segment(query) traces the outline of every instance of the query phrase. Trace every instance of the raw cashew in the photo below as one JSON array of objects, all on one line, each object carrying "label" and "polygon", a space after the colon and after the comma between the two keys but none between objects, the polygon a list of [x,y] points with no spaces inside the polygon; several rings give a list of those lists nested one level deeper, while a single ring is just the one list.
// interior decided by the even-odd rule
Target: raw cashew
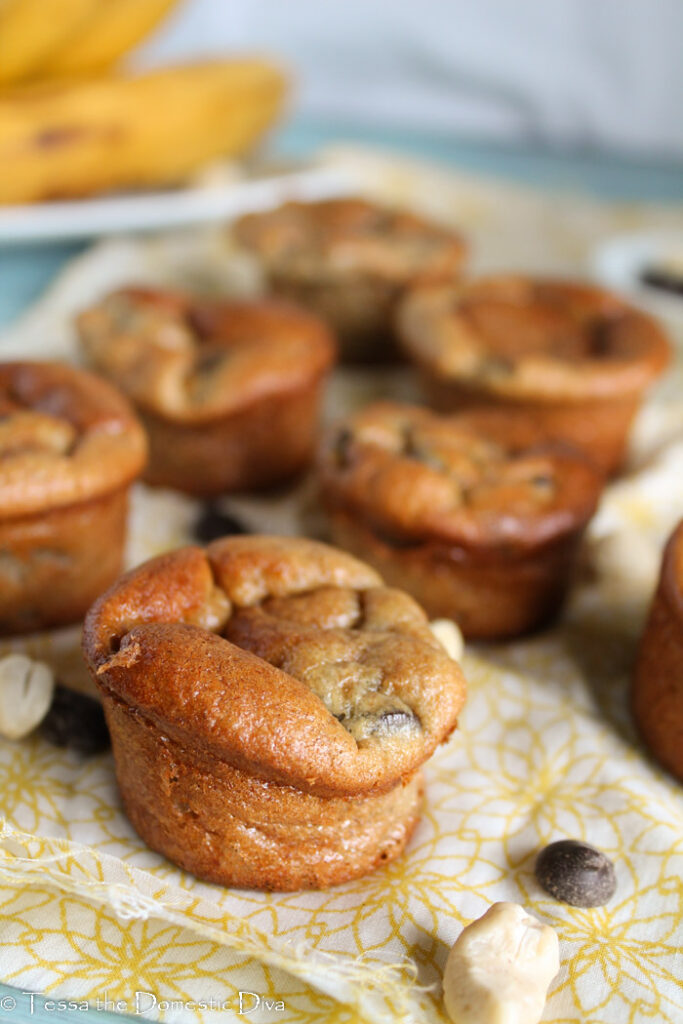
[{"label": "raw cashew", "polygon": [[437,619],[430,623],[431,631],[440,642],[450,657],[456,661],[460,661],[464,651],[464,640],[461,632],[456,623],[449,619]]},{"label": "raw cashew", "polygon": [[0,735],[9,739],[19,739],[31,732],[44,718],[51,704],[54,688],[54,679],[52,671],[45,663],[34,660],[22,654],[12,654],[0,659]]},{"label": "raw cashew", "polygon": [[559,968],[559,951],[557,935],[553,930],[525,912],[520,905],[502,902],[495,904],[481,917],[466,927],[456,941],[448,957],[443,978],[444,999],[447,1012],[454,1024],[537,1024],[543,1012],[548,987]]}]

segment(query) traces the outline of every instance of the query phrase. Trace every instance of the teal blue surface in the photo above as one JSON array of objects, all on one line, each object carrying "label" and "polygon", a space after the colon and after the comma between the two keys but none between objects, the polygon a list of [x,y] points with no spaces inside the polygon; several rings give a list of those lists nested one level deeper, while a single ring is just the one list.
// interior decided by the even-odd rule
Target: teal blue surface
[{"label": "teal blue surface", "polygon": [[527,144],[505,145],[455,137],[339,124],[333,125],[296,120],[275,136],[274,145],[284,155],[303,157],[324,145],[353,142],[404,153],[489,177],[506,179],[544,188],[586,192],[600,197],[619,200],[683,201],[683,163],[591,152],[542,149],[531,141]]},{"label": "teal blue surface", "polygon": [[[360,142],[438,162],[467,171],[542,187],[587,192],[608,199],[683,202],[683,169],[680,164],[648,161],[584,153],[564,153],[543,151],[533,146],[504,147],[468,140],[346,126],[335,126],[295,121],[275,136],[273,146],[277,156],[304,158],[322,145],[341,142]],[[8,323],[33,301],[68,260],[88,247],[82,243],[51,244],[0,248],[0,327]],[[103,1011],[64,1011],[45,1009],[39,996],[35,998],[32,1013],[30,997],[0,983],[0,1024],[42,1024],[85,1021],[101,1024],[122,1021],[122,1016]],[[0,935],[0,968],[2,964],[2,939]],[[8,1009],[7,999],[16,1001]]]},{"label": "teal blue surface", "polygon": [[56,274],[73,256],[88,247],[86,243],[63,243],[35,244],[0,247],[0,328],[9,323],[34,301],[44,290]]}]

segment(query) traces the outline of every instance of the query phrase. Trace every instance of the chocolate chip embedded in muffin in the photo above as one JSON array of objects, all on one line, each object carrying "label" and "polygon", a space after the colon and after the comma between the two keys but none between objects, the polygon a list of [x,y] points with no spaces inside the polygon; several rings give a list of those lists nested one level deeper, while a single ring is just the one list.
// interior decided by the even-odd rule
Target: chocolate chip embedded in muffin
[{"label": "chocolate chip embedded in muffin", "polygon": [[419,818],[422,790],[419,767],[454,728],[464,697],[463,675],[432,633],[425,614],[407,594],[385,587],[372,568],[327,545],[301,539],[247,536],[223,538],[204,550],[188,547],[151,561],[129,573],[95,603],[83,633],[86,661],[100,690],[112,736],[118,779],[127,813],[147,844],[200,877],[221,884],[281,890],[324,887],[360,876],[401,853]]},{"label": "chocolate chip embedded in muffin", "polygon": [[237,241],[259,259],[271,290],[310,309],[330,324],[340,342],[342,358],[355,362],[374,362],[396,357],[393,320],[396,303],[405,288],[420,281],[454,280],[460,273],[466,252],[462,238],[452,230],[410,212],[386,208],[360,198],[343,198],[309,203],[289,202],[275,210],[243,216],[233,228]]},{"label": "chocolate chip embedded in muffin", "polygon": [[612,473],[622,464],[630,426],[648,388],[668,365],[671,349],[657,321],[610,293],[593,285],[515,275],[498,275],[460,283],[419,287],[408,293],[399,305],[396,322],[403,349],[420,369],[427,398],[434,407],[445,412],[474,407],[501,408],[511,416],[531,417],[547,438],[579,445],[604,473]]},{"label": "chocolate chip embedded in muffin", "polygon": [[339,716],[342,723],[356,740],[359,746],[373,739],[390,736],[404,736],[422,729],[416,712],[397,697],[391,697],[371,691],[359,700],[352,712],[345,716]]},{"label": "chocolate chip embedded in muffin", "polygon": [[[380,401],[349,417],[328,434],[317,460],[321,492],[335,542],[372,564],[388,581],[410,592],[433,616],[456,620],[467,637],[513,636],[540,626],[557,611],[567,587],[575,552],[582,533],[595,508],[601,490],[602,478],[579,452],[545,440],[531,419],[511,420],[502,410],[478,410],[442,417],[421,408]],[[344,460],[339,459],[340,437],[343,441]]]}]

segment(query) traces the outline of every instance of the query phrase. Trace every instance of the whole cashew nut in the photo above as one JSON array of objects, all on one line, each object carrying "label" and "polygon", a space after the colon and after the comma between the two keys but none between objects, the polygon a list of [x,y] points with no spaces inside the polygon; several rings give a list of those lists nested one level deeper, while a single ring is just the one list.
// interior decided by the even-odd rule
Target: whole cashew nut
[{"label": "whole cashew nut", "polygon": [[557,936],[553,929],[529,915],[518,904],[502,902],[492,905],[487,912],[464,929],[452,948],[446,964],[443,981],[445,1008],[454,1024],[537,1024],[543,1012],[548,987],[559,969],[559,946]]},{"label": "whole cashew nut", "polygon": [[54,679],[52,670],[46,664],[36,661],[23,654],[12,654],[0,659],[0,735],[8,739],[19,739],[27,735],[42,721],[50,707],[54,689]]}]

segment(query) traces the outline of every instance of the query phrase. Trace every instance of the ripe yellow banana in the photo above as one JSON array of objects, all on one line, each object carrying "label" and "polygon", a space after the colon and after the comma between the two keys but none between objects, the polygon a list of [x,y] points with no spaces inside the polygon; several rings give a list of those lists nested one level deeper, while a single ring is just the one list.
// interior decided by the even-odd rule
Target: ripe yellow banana
[{"label": "ripe yellow banana", "polygon": [[35,74],[53,51],[67,42],[72,35],[100,5],[101,0],[0,0],[0,85],[17,82]]},{"label": "ripe yellow banana", "polygon": [[40,70],[42,76],[53,77],[94,74],[112,66],[124,54],[151,32],[179,0],[100,0],[88,19],[83,23],[78,32],[66,40],[63,46],[53,51]]},{"label": "ripe yellow banana", "polygon": [[50,198],[80,196],[108,190],[179,182],[210,158],[241,153],[251,146],[278,115],[285,90],[285,79],[280,69],[263,59],[217,61],[166,69],[137,76],[102,78],[80,83],[35,86],[0,98],[0,203],[20,203]]}]

